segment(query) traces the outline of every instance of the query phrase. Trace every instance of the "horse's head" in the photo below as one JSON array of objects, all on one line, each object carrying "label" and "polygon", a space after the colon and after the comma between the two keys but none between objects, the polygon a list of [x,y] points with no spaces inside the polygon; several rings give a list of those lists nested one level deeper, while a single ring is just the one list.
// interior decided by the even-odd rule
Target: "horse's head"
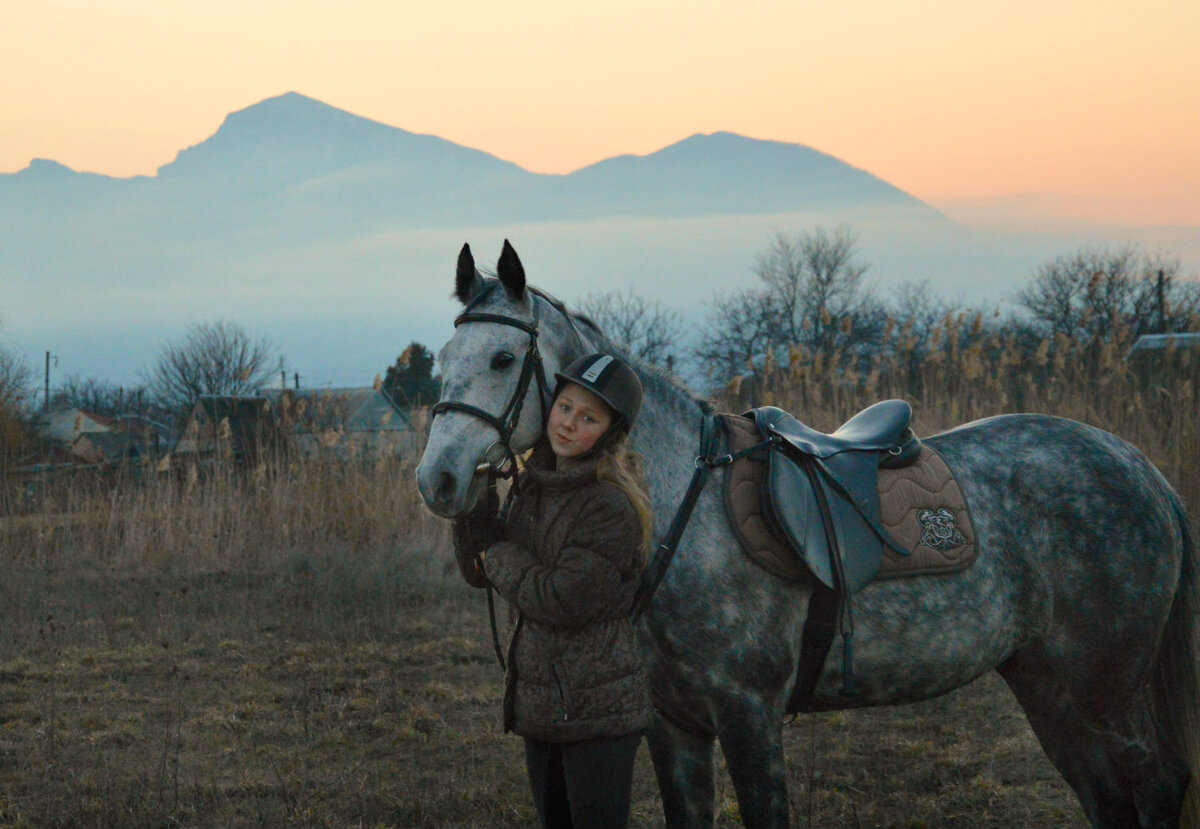
[{"label": "horse's head", "polygon": [[465,307],[455,322],[456,332],[437,355],[443,383],[441,401],[433,408],[434,418],[426,448],[417,470],[418,489],[430,510],[448,519],[468,513],[486,483],[488,465],[497,466],[508,456],[522,453],[534,445],[542,431],[551,388],[548,379],[582,350],[579,336],[561,304],[526,284],[524,269],[513,247],[505,240],[494,279],[478,273],[469,246],[465,244],[458,258],[455,294]]}]

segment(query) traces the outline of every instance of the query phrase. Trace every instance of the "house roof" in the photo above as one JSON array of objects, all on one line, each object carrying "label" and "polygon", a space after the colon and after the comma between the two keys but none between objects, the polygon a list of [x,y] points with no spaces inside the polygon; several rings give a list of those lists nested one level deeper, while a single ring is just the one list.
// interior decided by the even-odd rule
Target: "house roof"
[{"label": "house roof", "polygon": [[69,444],[82,433],[106,432],[114,430],[115,424],[110,418],[77,408],[73,408],[44,413],[35,424],[35,428],[43,437]]},{"label": "house roof", "polygon": [[160,439],[169,439],[172,434],[171,428],[167,425],[147,417],[131,414],[124,414],[113,417],[114,431],[144,435],[159,435]]},{"label": "house roof", "polygon": [[1200,333],[1174,333],[1172,334],[1151,334],[1139,336],[1131,348],[1131,353],[1141,351],[1161,350],[1169,347],[1173,343],[1176,348],[1200,348]]},{"label": "house roof", "polygon": [[110,432],[81,434],[72,446],[73,454],[98,463],[115,463],[127,457],[136,457],[146,454],[145,442],[131,433]]},{"label": "house roof", "polygon": [[282,390],[263,390],[263,395],[277,412],[288,406],[299,429],[310,430],[324,420],[329,427],[336,425],[346,432],[402,432],[411,429],[410,417],[381,390],[370,387]]}]

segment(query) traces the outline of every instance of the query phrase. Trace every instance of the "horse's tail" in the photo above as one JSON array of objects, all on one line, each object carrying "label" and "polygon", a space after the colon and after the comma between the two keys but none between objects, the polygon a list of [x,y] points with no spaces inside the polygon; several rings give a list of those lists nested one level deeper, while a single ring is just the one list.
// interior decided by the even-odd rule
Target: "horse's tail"
[{"label": "horse's tail", "polygon": [[1156,718],[1166,737],[1180,757],[1184,758],[1191,768],[1191,781],[1185,799],[1180,827],[1200,827],[1200,552],[1182,503],[1172,498],[1181,534],[1183,551],[1181,574],[1161,643],[1154,674]]}]

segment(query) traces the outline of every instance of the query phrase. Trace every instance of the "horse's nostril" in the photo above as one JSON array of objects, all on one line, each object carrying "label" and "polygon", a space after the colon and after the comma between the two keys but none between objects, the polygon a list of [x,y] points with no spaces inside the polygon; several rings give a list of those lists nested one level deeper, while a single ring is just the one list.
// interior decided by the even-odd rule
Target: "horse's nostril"
[{"label": "horse's nostril", "polygon": [[451,472],[444,471],[439,474],[434,494],[437,501],[444,503],[449,501],[453,496],[457,488],[457,484],[455,476]]}]

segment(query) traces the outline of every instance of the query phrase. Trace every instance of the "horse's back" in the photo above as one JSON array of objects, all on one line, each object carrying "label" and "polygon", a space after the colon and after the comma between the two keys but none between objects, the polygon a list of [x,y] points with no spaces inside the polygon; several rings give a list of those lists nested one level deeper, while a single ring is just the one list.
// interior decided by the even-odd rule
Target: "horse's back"
[{"label": "horse's back", "polygon": [[964,491],[982,555],[1003,558],[1006,566],[1020,572],[1025,583],[1023,602],[1034,610],[1031,634],[1050,635],[1073,619],[1084,625],[1098,613],[1121,615],[1131,630],[1139,625],[1159,626],[1165,618],[1182,562],[1182,540],[1175,493],[1147,457],[1131,444],[1101,429],[1063,418],[1041,415],[1005,415],[977,421],[929,438],[927,442],[943,456]]},{"label": "horse's back", "polygon": [[1088,522],[1080,530],[1110,520],[1139,523],[1147,510],[1166,523],[1174,524],[1173,515],[1178,498],[1152,462],[1136,447],[1107,431],[1067,418],[1034,414],[1009,414],[978,420],[929,437],[925,441],[942,455],[966,490],[993,497],[1001,487],[1007,499],[1021,499],[1039,507],[1052,507],[1055,515],[1064,516],[1074,511]]}]

